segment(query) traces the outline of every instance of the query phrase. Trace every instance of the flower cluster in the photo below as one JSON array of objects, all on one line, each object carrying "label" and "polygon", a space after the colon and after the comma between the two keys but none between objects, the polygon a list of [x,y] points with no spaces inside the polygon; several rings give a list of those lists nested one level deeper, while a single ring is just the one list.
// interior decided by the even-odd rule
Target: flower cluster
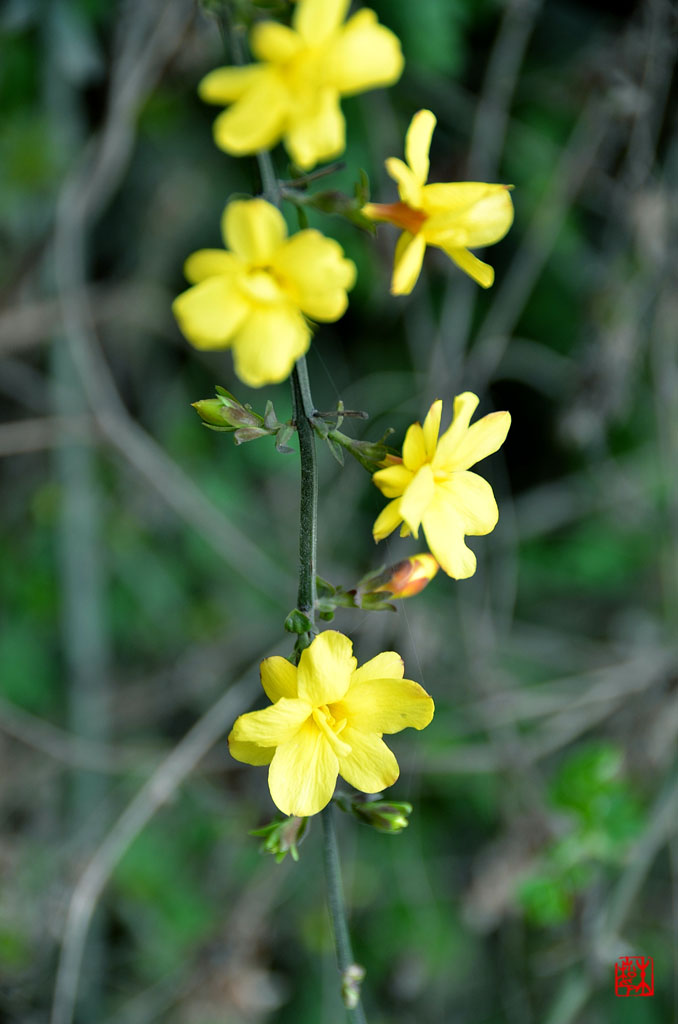
[{"label": "flower cluster", "polygon": [[[289,615],[284,627],[299,634],[297,666],[282,657],[269,657],[261,663],[261,681],[271,706],[239,716],[228,739],[233,758],[251,765],[269,765],[268,785],[275,805],[290,818],[261,830],[267,848],[280,859],[302,839],[305,818],[322,810],[332,799],[339,775],[362,794],[378,794],[396,781],[400,769],[383,736],[410,727],[421,730],[432,721],[434,702],[418,683],[405,678],[401,656],[387,651],[358,667],[349,638],[330,629],[312,638],[315,615],[296,610]],[[495,412],[470,424],[479,399],[469,392],[456,396],[452,424],[440,435],[442,400],[434,402],[423,423],[409,426],[400,455],[380,442],[359,441],[339,431],[345,417],[367,415],[343,408],[320,414],[300,401],[303,361],[296,376],[295,418],[280,423],[270,400],[261,415],[220,387],[215,397],[194,404],[205,425],[232,434],[236,444],[274,435],[278,452],[290,452],[287,442],[300,424],[299,412],[341,463],[346,449],[372,474],[374,483],[389,500],[373,526],[374,540],[382,540],[398,527],[417,538],[421,526],[430,549],[366,576],[350,591],[318,579],[319,592],[305,604],[329,621],[337,608],[394,609],[392,601],[417,595],[441,570],[460,580],[474,574],[477,562],[464,537],[490,533],[499,515],[490,484],[469,469],[502,446],[511,422],[508,412]],[[310,347],[314,322],[334,322],[344,315],[357,270],[337,241],[310,227],[290,235],[281,210],[263,197],[228,201],[220,221],[224,249],[199,249],[184,264],[189,287],[174,300],[173,311],[182,333],[197,349],[232,349],[235,374],[253,388],[286,380]],[[346,129],[340,98],[397,81],[404,67],[399,39],[366,7],[347,18],[351,0],[297,0],[289,25],[267,20],[257,21],[248,37],[254,63],[212,70],[199,84],[202,99],[225,107],[213,123],[216,144],[231,155],[257,154],[260,163],[271,158],[264,152],[282,142],[301,173],[343,153]],[[397,295],[410,294],[419,277],[427,245],[438,247],[485,289],[493,283],[495,271],[470,251],[500,241],[513,221],[510,185],[469,182],[429,183],[429,153],[436,117],[422,109],[412,119],[405,140],[405,162],[393,156],[385,165],[398,187],[398,202],[366,203],[368,185],[359,181],[353,198],[334,192],[307,194],[313,174],[272,185],[267,193],[366,225],[364,218],[393,224],[403,231],[396,245],[391,291]],[[343,796],[360,818],[387,832],[405,828],[409,804]]]}]

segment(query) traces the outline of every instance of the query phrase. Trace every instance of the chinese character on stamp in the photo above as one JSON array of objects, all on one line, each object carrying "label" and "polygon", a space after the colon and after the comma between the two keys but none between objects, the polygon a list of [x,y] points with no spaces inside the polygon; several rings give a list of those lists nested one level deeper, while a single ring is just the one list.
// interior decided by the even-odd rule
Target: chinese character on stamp
[{"label": "chinese character on stamp", "polygon": [[652,957],[626,955],[619,957],[615,964],[615,992],[618,997],[644,997],[654,995],[654,978],[653,961]]}]

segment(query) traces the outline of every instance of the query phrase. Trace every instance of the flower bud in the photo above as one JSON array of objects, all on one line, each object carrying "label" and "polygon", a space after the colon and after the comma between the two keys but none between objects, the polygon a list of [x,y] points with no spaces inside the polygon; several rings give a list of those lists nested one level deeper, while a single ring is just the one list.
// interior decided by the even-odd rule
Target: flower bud
[{"label": "flower bud", "polygon": [[274,854],[277,864],[281,862],[289,851],[294,861],[300,860],[297,847],[301,842],[307,830],[308,818],[304,817],[291,816],[283,818],[278,817],[261,828],[250,832],[251,835],[262,837],[261,851]]},{"label": "flower bud", "polygon": [[342,973],[341,984],[341,991],[344,1004],[349,1010],[355,1009],[360,1001],[360,987],[366,973],[365,968],[358,964],[354,963],[348,966]]},{"label": "flower bud", "polygon": [[204,399],[191,404],[205,424],[219,428],[223,430],[230,430],[236,429],[228,424],[223,414],[227,411],[223,403],[218,399]]},{"label": "flower bud", "polygon": [[355,817],[362,822],[373,827],[380,832],[390,834],[397,834],[409,825],[408,818],[413,809],[411,804],[407,802],[397,802],[377,800],[362,800],[358,798],[354,798],[351,803],[351,810]]},{"label": "flower bud", "polygon": [[224,430],[234,430],[240,428],[253,428],[260,427],[263,422],[263,418],[241,403],[232,395],[224,389],[217,388],[217,398],[201,400],[192,404],[205,424],[213,428]]},{"label": "flower bud", "polygon": [[421,592],[438,572],[439,566],[436,560],[428,553],[420,553],[403,560],[389,567],[375,575],[365,577],[360,586],[361,591],[366,595],[387,592],[391,599],[397,599],[411,597]]}]

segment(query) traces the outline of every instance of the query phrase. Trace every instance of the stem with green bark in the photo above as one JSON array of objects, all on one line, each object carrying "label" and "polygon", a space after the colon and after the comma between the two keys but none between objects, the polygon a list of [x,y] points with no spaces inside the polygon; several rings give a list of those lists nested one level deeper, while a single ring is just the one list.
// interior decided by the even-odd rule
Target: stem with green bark
[{"label": "stem with green bark", "polygon": [[299,438],[301,473],[299,554],[299,582],[297,607],[310,621],[310,630],[300,635],[296,647],[297,655],[311,643],[315,629],[317,524],[318,481],[314,429],[310,421],[313,409],[305,357],[297,362],[292,374],[293,415]]}]

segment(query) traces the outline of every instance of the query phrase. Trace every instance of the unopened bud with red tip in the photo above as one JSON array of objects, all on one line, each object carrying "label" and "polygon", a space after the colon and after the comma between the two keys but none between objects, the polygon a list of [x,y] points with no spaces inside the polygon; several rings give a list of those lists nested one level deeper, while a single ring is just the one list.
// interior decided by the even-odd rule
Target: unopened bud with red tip
[{"label": "unopened bud with red tip", "polygon": [[366,577],[361,581],[360,588],[361,593],[366,594],[387,593],[391,599],[399,599],[413,596],[421,592],[434,577],[440,568],[434,557],[428,553],[420,553],[403,560],[377,573]]}]

